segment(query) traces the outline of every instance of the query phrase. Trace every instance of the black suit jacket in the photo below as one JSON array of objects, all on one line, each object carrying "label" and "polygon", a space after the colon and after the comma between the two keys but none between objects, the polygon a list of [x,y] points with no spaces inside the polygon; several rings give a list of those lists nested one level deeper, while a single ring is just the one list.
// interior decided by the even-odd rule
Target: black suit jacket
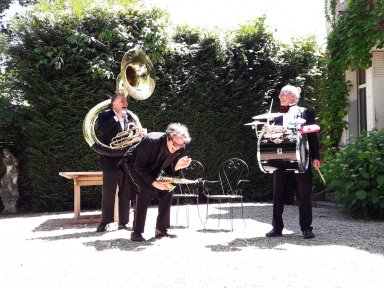
[{"label": "black suit jacket", "polygon": [[[119,121],[116,121],[114,117],[115,113],[113,109],[109,109],[102,112],[98,115],[97,124],[97,135],[103,144],[109,145],[112,139],[120,132],[123,132]],[[122,157],[113,157],[102,155],[100,161],[102,170],[110,170],[117,169],[116,165],[121,158]],[[137,116],[132,112],[128,110],[127,117],[128,123],[133,122],[137,127],[142,128],[141,124]]]},{"label": "black suit jacket", "polygon": [[125,155],[125,159],[128,165],[132,166],[136,173],[150,186],[151,186],[162,170],[168,175],[174,176],[179,174],[174,169],[174,168],[181,155],[185,149],[183,148],[174,153],[170,153],[167,146],[167,138],[165,133],[157,132],[153,132],[147,134],[142,141],[129,148]]},{"label": "black suit jacket", "polygon": [[[319,147],[318,136],[317,138],[317,133],[308,133],[307,136],[310,152],[311,159],[320,159]],[[313,110],[307,109],[303,107],[299,107],[302,112],[301,113],[300,117],[306,120],[305,126],[306,125],[310,125],[315,124],[315,114]],[[275,118],[275,124],[278,125],[283,125],[283,116],[282,116]]]}]

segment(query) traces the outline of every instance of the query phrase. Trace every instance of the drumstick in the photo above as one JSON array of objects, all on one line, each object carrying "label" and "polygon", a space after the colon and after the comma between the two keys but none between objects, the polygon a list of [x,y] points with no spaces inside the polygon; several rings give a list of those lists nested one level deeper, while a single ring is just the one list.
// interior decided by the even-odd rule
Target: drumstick
[{"label": "drumstick", "polygon": [[326,184],[326,182],[319,168],[315,169],[317,170],[324,184]]}]

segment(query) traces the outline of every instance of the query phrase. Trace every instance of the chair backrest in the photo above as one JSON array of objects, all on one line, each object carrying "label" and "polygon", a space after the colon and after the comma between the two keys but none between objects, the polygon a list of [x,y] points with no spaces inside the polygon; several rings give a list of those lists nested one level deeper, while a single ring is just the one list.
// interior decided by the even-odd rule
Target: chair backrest
[{"label": "chair backrest", "polygon": [[[190,164],[187,168],[183,169],[180,171],[181,177],[187,179],[191,180],[195,180],[201,178],[202,180],[204,173],[204,168],[201,162],[200,162],[196,160],[192,160]],[[194,194],[195,195],[200,194],[202,191],[202,183],[196,183],[194,184],[186,184],[178,185],[179,189],[182,194],[190,195]]]},{"label": "chair backrest", "polygon": [[222,191],[224,195],[241,195],[244,185],[247,181],[249,170],[248,166],[244,160],[237,158],[229,158],[222,163],[219,168],[219,180],[221,185]]}]

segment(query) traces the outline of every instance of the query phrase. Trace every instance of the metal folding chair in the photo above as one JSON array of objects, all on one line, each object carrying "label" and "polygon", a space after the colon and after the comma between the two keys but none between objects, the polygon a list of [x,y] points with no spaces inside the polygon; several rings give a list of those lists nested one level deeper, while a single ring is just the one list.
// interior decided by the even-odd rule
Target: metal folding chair
[{"label": "metal folding chair", "polygon": [[[187,204],[185,208],[186,211],[187,227],[189,227],[189,201],[193,202],[194,198],[196,200],[197,212],[202,224],[202,222],[199,210],[199,196],[202,195],[203,183],[199,182],[200,183],[188,184],[178,184],[176,189],[173,195],[173,199],[176,199],[176,226],[178,221],[179,209],[180,199],[184,199],[185,203]],[[200,162],[196,160],[192,160],[190,165],[186,168],[181,170],[181,177],[187,179],[193,180],[203,178],[204,171],[204,167]]]},{"label": "metal folding chair", "polygon": [[229,216],[231,224],[231,231],[233,231],[233,208],[232,203],[235,201],[240,201],[242,218],[244,222],[243,205],[242,198],[243,200],[243,188],[245,183],[250,182],[247,180],[249,172],[248,165],[242,159],[236,158],[229,158],[222,163],[219,167],[218,176],[218,180],[214,181],[203,181],[203,191],[207,200],[206,217],[204,229],[208,219],[209,200],[213,200],[218,201],[219,205],[218,225],[220,225],[221,209],[221,204],[223,201],[228,202]]}]

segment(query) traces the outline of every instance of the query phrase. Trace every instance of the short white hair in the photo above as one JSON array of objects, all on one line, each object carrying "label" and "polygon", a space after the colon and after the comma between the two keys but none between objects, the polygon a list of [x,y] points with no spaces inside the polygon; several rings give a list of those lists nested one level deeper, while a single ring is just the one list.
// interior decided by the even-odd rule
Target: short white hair
[{"label": "short white hair", "polygon": [[186,144],[190,143],[191,139],[188,129],[185,125],[178,123],[170,123],[167,128],[166,133],[168,139],[173,139],[171,138],[178,137],[183,138],[185,144]]},{"label": "short white hair", "polygon": [[282,88],[280,92],[279,97],[284,94],[293,94],[295,97],[295,101],[297,104],[300,98],[301,88],[288,84]]}]

